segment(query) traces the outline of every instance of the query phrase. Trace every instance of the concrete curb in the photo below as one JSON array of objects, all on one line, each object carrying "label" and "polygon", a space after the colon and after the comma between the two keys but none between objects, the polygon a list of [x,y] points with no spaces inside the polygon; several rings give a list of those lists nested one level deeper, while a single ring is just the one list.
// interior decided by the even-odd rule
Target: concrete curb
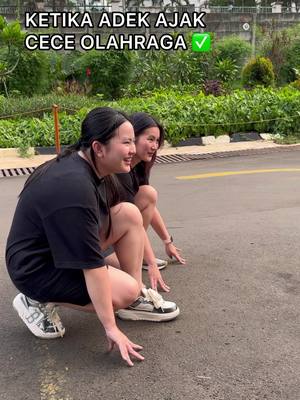
[{"label": "concrete curb", "polygon": [[[265,151],[272,150],[296,149],[300,148],[300,143],[295,145],[278,145],[270,141],[265,141],[261,140],[259,141],[231,143],[219,143],[203,146],[203,145],[179,147],[167,147],[160,150],[158,154],[159,158],[163,159],[178,156],[178,161],[184,161],[184,156],[187,156],[186,160],[190,159],[189,155],[203,155],[203,158],[210,158],[219,154],[234,153],[242,153],[246,151],[267,150]],[[0,170],[30,168],[34,168],[47,161],[55,157],[55,154],[39,155],[33,155],[27,158],[21,158],[18,153],[18,149],[0,149]]]},{"label": "concrete curb", "polygon": [[[2,158],[9,157],[9,158],[13,157],[20,158],[19,148],[0,148],[0,159]],[[29,156],[33,156],[35,155],[35,151],[34,147],[29,147],[27,151],[27,153]]]}]

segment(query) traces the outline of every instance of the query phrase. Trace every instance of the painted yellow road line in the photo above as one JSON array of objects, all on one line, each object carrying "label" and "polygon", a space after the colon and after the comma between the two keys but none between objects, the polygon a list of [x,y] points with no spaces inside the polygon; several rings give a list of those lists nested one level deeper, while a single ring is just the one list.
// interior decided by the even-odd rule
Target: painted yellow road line
[{"label": "painted yellow road line", "polygon": [[285,172],[300,172],[300,168],[276,168],[274,169],[269,169],[251,170],[229,171],[218,172],[199,174],[195,175],[183,176],[177,176],[176,179],[183,180],[203,179],[215,177],[219,177],[230,176],[238,175],[259,174],[264,173]]}]

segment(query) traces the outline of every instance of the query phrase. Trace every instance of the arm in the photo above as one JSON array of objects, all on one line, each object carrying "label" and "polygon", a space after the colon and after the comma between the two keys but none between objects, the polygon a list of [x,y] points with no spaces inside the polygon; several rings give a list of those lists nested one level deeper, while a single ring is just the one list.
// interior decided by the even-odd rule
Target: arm
[{"label": "arm", "polygon": [[152,248],[147,234],[145,230],[144,231],[144,259],[148,265],[148,273],[151,285],[153,289],[157,290],[157,284],[159,283],[162,289],[167,292],[171,289],[166,285],[157,266],[155,256]]},{"label": "arm", "polygon": [[151,225],[157,234],[164,243],[165,245],[165,249],[166,253],[170,258],[175,257],[181,264],[185,264],[185,259],[181,257],[180,253],[180,249],[179,249],[175,246],[171,240],[171,235],[169,234],[162,217],[159,212],[157,208],[155,207],[152,220],[151,221]]},{"label": "arm", "polygon": [[112,302],[111,285],[108,271],[106,267],[100,267],[102,268],[88,269],[83,270],[88,292],[98,317],[100,320],[105,330],[109,345],[109,350],[112,350],[115,344],[117,345],[123,359],[131,366],[134,366],[129,355],[134,355],[137,359],[142,360],[145,358],[136,351],[142,349],[142,347],[135,344],[130,341],[118,328],[115,321],[113,306]]}]

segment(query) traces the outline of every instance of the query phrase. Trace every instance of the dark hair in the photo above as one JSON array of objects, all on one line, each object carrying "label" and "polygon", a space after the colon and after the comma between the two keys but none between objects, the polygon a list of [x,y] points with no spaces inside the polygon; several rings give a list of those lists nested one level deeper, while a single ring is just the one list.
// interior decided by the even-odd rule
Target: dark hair
[{"label": "dark hair", "polygon": [[91,147],[91,157],[94,164],[95,162],[95,157],[94,152],[91,146],[94,141],[98,141],[103,144],[108,143],[111,138],[115,136],[117,128],[123,123],[130,119],[122,112],[108,107],[99,107],[90,111],[82,122],[81,129],[81,135],[78,141],[74,144],[69,146],[61,153],[57,155],[57,157],[40,165],[28,178],[21,193],[34,181],[35,181],[46,172],[50,165],[56,162],[59,162],[62,158],[70,156],[71,154],[80,150],[85,150]]},{"label": "dark hair", "polygon": [[[26,190],[32,182],[37,181],[47,170],[54,163],[59,162],[62,158],[67,157],[80,150],[91,149],[91,158],[93,163],[95,164],[95,155],[92,146],[93,141],[97,141],[105,145],[116,135],[116,131],[120,125],[129,120],[129,118],[123,112],[107,107],[99,107],[90,111],[82,122],[81,129],[81,135],[77,143],[67,147],[66,149],[55,158],[39,166],[28,178],[20,195],[21,196],[24,190]],[[111,228],[111,217],[108,209],[119,202],[119,191],[116,180],[110,175],[103,177],[107,194],[107,205],[109,217],[109,223],[107,233],[107,238]]]},{"label": "dark hair", "polygon": [[[159,144],[158,149],[163,145],[165,134],[164,128],[155,118],[148,114],[143,112],[138,112],[130,115],[130,121],[133,126],[136,139],[142,134],[143,134],[146,129],[153,127],[158,127],[160,135],[159,138]],[[145,172],[148,179],[151,172],[150,171],[154,163],[156,158],[157,153],[156,151],[150,162],[146,162],[142,161],[136,166],[137,169],[142,168]]]}]

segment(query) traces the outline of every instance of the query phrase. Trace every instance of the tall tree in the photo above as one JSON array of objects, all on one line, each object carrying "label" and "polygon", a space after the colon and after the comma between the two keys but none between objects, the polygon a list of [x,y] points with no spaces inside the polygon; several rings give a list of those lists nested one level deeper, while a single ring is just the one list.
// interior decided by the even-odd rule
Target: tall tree
[{"label": "tall tree", "polygon": [[[8,96],[8,92],[6,82],[8,78],[10,78],[13,72],[17,66],[19,62],[20,57],[20,53],[24,50],[23,45],[25,34],[26,33],[22,32],[20,23],[16,21],[9,23],[0,15],[0,50],[1,54],[0,71],[0,82],[3,84],[6,96]],[[6,59],[13,59],[13,62],[10,64]]]}]

